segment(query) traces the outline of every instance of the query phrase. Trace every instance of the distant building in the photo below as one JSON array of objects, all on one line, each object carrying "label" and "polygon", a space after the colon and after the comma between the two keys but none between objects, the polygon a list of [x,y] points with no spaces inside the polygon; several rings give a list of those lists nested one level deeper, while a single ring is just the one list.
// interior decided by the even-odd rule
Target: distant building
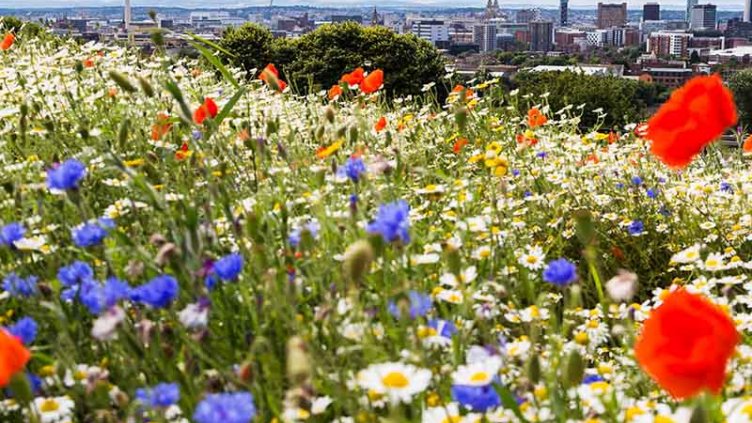
[{"label": "distant building", "polygon": [[497,29],[495,24],[488,24],[486,23],[473,26],[473,43],[478,45],[480,52],[490,52],[496,50],[498,46],[497,41]]},{"label": "distant building", "polygon": [[555,31],[554,38],[554,42],[557,50],[569,53],[575,53],[580,51],[580,44],[582,41],[587,39],[587,33],[581,30],[566,28],[560,28]]},{"label": "distant building", "polygon": [[697,5],[693,6],[691,13],[690,28],[694,30],[709,29],[716,29],[717,11],[716,6],[711,4],[704,4],[702,5]]},{"label": "distant building", "polygon": [[656,67],[654,68],[647,68],[643,69],[643,74],[649,75],[652,81],[670,88],[676,88],[683,85],[694,76],[694,71],[690,68],[664,68]]},{"label": "distant building", "polygon": [[484,12],[484,17],[486,20],[496,18],[501,16],[501,10],[499,5],[498,0],[488,0],[487,3],[486,8]]},{"label": "distant building", "polygon": [[522,9],[517,11],[516,16],[516,23],[524,23],[526,24],[530,22],[540,20],[541,16],[539,9]]},{"label": "distant building", "polygon": [[563,65],[559,66],[555,65],[539,65],[529,70],[532,72],[562,72],[566,71],[593,76],[614,76],[619,77],[623,76],[624,70],[624,65],[594,65],[578,64],[576,65]]},{"label": "distant building", "polygon": [[686,10],[685,19],[686,22],[690,22],[691,20],[692,8],[696,5],[698,4],[698,0],[687,0]]},{"label": "distant building", "polygon": [[647,51],[657,56],[665,56],[688,57],[688,51],[689,41],[692,36],[691,34],[680,32],[661,32],[663,31],[651,34],[647,41]]},{"label": "distant building", "polygon": [[428,19],[418,19],[412,21],[411,29],[411,33],[438,46],[450,43],[449,42],[449,28],[444,20]]},{"label": "distant building", "polygon": [[660,3],[647,3],[643,5],[642,21],[656,21],[660,20]]},{"label": "distant building", "polygon": [[627,3],[615,4],[598,3],[597,16],[597,27],[601,29],[613,27],[618,27],[625,26],[627,22]]},{"label": "distant building", "polygon": [[363,17],[360,15],[332,15],[331,18],[331,23],[353,22],[361,24],[363,23]]},{"label": "distant building", "polygon": [[724,32],[724,36],[728,38],[745,38],[747,39],[752,38],[752,22],[741,21],[737,18],[728,21]]},{"label": "distant building", "polygon": [[744,0],[744,6],[743,21],[746,22],[752,22],[752,0]]},{"label": "distant building", "polygon": [[560,26],[565,27],[568,25],[568,0],[560,0],[559,14],[560,16]]},{"label": "distant building", "polygon": [[553,22],[547,21],[534,21],[529,23],[530,43],[530,50],[532,51],[547,52],[553,50]]}]

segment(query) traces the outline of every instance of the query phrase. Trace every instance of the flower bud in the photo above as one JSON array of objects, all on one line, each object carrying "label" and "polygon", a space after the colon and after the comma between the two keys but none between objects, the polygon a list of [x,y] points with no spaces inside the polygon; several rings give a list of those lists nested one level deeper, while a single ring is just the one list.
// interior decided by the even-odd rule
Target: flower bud
[{"label": "flower bud", "polygon": [[287,347],[287,375],[290,381],[294,385],[299,385],[310,379],[312,375],[312,368],[310,358],[308,354],[306,345],[302,338],[298,336],[294,336],[288,340]]},{"label": "flower bud", "polygon": [[618,271],[617,275],[606,282],[606,290],[609,296],[616,302],[625,302],[630,300],[635,294],[637,287],[637,274],[622,269]]},{"label": "flower bud", "polygon": [[572,387],[577,386],[583,381],[585,366],[581,354],[576,350],[572,350],[568,357],[565,369],[566,373],[564,378],[564,382],[567,387]]},{"label": "flower bud", "polygon": [[365,240],[360,240],[349,246],[345,252],[344,257],[343,269],[345,278],[350,281],[357,282],[361,281],[362,279],[368,271],[374,258],[374,252],[370,243]]}]

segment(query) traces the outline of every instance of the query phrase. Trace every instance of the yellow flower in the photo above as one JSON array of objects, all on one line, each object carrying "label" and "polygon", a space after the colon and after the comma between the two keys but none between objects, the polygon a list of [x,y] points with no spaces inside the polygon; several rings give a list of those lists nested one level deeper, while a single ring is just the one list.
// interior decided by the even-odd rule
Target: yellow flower
[{"label": "yellow flower", "polygon": [[340,149],[344,142],[344,139],[340,139],[328,146],[329,147],[324,147],[320,149],[316,152],[316,158],[323,159],[327,158],[333,154]]}]

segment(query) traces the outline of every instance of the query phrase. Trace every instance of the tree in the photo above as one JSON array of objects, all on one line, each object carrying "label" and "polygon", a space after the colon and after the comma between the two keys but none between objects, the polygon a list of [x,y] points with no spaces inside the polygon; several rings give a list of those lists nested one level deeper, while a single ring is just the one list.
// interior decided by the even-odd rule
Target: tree
[{"label": "tree", "polygon": [[734,95],[735,100],[739,113],[739,124],[747,128],[752,127],[752,70],[743,70],[733,74],[728,81],[728,85]]},{"label": "tree", "polygon": [[695,50],[691,52],[690,59],[690,63],[693,64],[700,63],[701,61],[701,59],[699,53]]},{"label": "tree", "polygon": [[274,42],[274,58],[283,76],[297,91],[306,92],[328,88],[338,82],[341,75],[361,66],[369,70],[380,68],[384,71],[385,79],[384,83],[387,93],[399,96],[411,94],[419,94],[423,85],[430,82],[438,82],[445,72],[443,57],[432,44],[413,35],[400,35],[385,27],[364,27],[356,23],[347,22],[338,24],[327,24],[297,39]]},{"label": "tree", "polygon": [[[254,69],[260,70],[265,66],[272,61],[273,55],[272,49],[273,37],[270,30],[260,25],[253,23],[246,23],[241,26],[236,28],[232,27],[228,27],[225,31],[219,43],[221,47],[234,56],[224,55],[225,60],[242,69],[249,72]],[[249,74],[249,78],[256,75]]]},{"label": "tree", "polygon": [[[559,110],[568,105],[576,105],[585,104],[581,121],[582,128],[591,128],[597,123],[598,119],[596,114],[591,110],[602,108],[607,114],[604,124],[607,128],[613,127],[636,121],[644,116],[647,107],[656,101],[658,94],[655,88],[646,84],[611,76],[592,76],[570,71],[561,72],[521,72],[516,75],[514,83],[522,94],[533,94],[533,99],[537,99],[542,93],[550,93],[548,101],[553,111]],[[521,111],[525,113],[532,104],[519,104]]]}]

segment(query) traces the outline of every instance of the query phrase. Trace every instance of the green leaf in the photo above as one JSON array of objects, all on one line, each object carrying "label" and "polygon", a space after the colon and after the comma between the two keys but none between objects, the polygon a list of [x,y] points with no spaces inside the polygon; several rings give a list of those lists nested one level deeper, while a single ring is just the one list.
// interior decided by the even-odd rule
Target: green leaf
[{"label": "green leaf", "polygon": [[222,122],[229,114],[232,110],[232,109],[246,91],[246,87],[240,87],[230,100],[226,103],[222,109],[217,115],[215,119],[216,126],[219,126]]},{"label": "green leaf", "polygon": [[512,411],[521,422],[528,422],[522,413],[512,393],[505,387],[500,384],[494,384],[494,387],[500,396],[503,406],[508,409]]},{"label": "green leaf", "polygon": [[197,41],[207,45],[231,57],[238,57],[236,55],[226,49],[222,47],[218,44],[211,41],[195,34],[189,32],[187,35]]},{"label": "green leaf", "polygon": [[165,83],[165,87],[168,91],[175,99],[178,103],[181,111],[180,117],[187,123],[190,124],[192,121],[192,114],[190,109],[186,103],[182,93],[179,87],[174,81],[170,80]]},{"label": "green leaf", "polygon": [[205,47],[197,43],[189,43],[196,49],[222,74],[227,81],[231,83],[234,87],[239,88],[239,84],[226,67],[222,64],[220,59],[212,52]]}]

